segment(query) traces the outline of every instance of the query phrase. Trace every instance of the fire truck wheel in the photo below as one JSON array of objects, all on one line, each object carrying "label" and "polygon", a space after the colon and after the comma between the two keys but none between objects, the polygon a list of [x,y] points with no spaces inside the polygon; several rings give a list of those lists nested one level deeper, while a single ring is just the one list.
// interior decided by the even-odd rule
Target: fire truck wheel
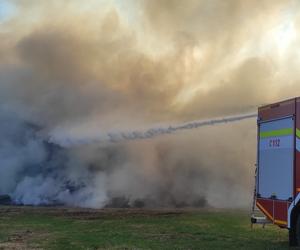
[{"label": "fire truck wheel", "polygon": [[292,229],[289,229],[289,246],[297,246],[297,242],[295,229],[294,228],[290,228]]},{"label": "fire truck wheel", "polygon": [[296,224],[296,229],[295,227],[296,231],[295,229],[296,233],[296,238],[295,236],[297,244],[299,247],[300,245],[300,214],[298,214]]}]

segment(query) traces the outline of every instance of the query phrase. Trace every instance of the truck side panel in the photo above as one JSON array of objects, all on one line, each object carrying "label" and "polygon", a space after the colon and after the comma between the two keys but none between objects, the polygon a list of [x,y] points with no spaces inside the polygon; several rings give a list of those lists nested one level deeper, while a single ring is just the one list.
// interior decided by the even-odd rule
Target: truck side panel
[{"label": "truck side panel", "polygon": [[288,221],[288,209],[291,203],[292,202],[279,200],[261,198],[257,198],[256,204],[259,209],[265,214],[267,218],[275,224],[276,224],[282,227],[287,227]]},{"label": "truck side panel", "polygon": [[286,226],[287,226],[288,206],[289,208],[290,202],[284,201],[280,201],[276,200],[274,204],[274,222],[279,225]]},{"label": "truck side panel", "polygon": [[294,154],[294,116],[286,118],[262,122],[259,125],[259,129],[260,133],[259,138],[259,156],[258,187],[258,194],[264,198],[274,198],[284,200],[293,199]]},{"label": "truck side panel", "polygon": [[296,120],[296,137],[295,141],[296,145],[295,160],[295,194],[297,195],[300,191],[300,98],[297,98],[296,105],[296,113],[297,111]]},{"label": "truck side panel", "polygon": [[274,201],[271,199],[261,198],[257,198],[256,203],[257,207],[264,213],[269,220],[274,221],[274,215],[273,217],[274,207]]},{"label": "truck side panel", "polygon": [[[296,191],[300,193],[300,152],[295,149],[298,141],[298,149],[300,150],[300,115],[296,115],[296,111],[300,112],[300,99],[294,99],[289,100],[265,106],[258,109],[258,163],[257,196],[256,203],[258,208],[274,223],[282,227],[288,227],[289,215],[289,208],[295,198]],[[299,140],[296,139],[297,130]],[[280,151],[281,150],[281,156],[277,155]],[[271,176],[272,180],[269,179]]]},{"label": "truck side panel", "polygon": [[276,119],[285,117],[293,115],[296,113],[295,104],[295,99],[290,99],[292,100],[289,100],[273,104],[261,107],[258,110],[258,120],[260,121],[264,121]]}]

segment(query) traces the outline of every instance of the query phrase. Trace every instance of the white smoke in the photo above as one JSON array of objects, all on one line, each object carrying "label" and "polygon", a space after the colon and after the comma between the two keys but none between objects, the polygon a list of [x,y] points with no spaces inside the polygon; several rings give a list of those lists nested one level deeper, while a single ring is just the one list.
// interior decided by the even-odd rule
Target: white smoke
[{"label": "white smoke", "polygon": [[[133,132],[120,133],[117,140],[111,140],[109,135],[103,140],[99,140],[96,135],[90,142],[89,138],[68,140],[68,144],[55,141],[58,145],[47,141],[42,129],[29,123],[6,111],[1,112],[1,143],[0,194],[9,194],[16,203],[38,205],[59,204],[88,207],[119,206],[134,206],[139,203],[148,206],[203,206],[208,201],[210,205],[219,206],[232,206],[233,199],[236,206],[244,205],[244,199],[239,198],[246,192],[242,188],[231,197],[227,197],[225,201],[214,188],[227,189],[229,185],[233,187],[243,186],[243,179],[236,179],[236,175],[228,176],[223,180],[223,172],[231,166],[231,160],[222,161],[223,157],[218,159],[211,155],[206,155],[208,151],[213,150],[226,152],[223,145],[235,140],[233,135],[228,134],[224,137],[221,132],[227,125],[233,128],[240,125],[239,121],[232,126],[232,122],[254,118],[257,114],[249,114],[192,122],[146,130],[137,134]],[[241,163],[241,168],[234,167],[237,174],[241,171],[250,170],[247,162]],[[171,138],[160,135],[172,134],[186,129],[186,133],[178,133]],[[217,138],[221,141],[219,146],[211,144]],[[194,128],[199,128],[196,137],[194,132],[189,131]]]}]

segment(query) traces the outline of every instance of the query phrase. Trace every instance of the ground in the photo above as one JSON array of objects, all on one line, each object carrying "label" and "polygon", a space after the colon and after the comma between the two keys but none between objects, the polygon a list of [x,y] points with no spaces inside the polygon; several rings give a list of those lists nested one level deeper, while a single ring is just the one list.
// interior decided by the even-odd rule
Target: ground
[{"label": "ground", "polygon": [[249,212],[240,210],[190,209],[155,209],[151,210],[139,209],[102,209],[98,210],[54,207],[56,208],[26,207],[16,207],[0,206],[0,249],[288,249],[288,231],[269,224],[265,229],[257,225],[251,230],[249,216]]}]

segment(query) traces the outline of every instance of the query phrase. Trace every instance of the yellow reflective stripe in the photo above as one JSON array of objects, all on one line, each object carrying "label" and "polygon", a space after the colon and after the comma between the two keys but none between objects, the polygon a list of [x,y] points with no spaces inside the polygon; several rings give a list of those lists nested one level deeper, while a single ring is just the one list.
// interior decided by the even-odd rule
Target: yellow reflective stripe
[{"label": "yellow reflective stripe", "polygon": [[296,135],[299,139],[300,137],[300,130],[298,129],[296,129]]},{"label": "yellow reflective stripe", "polygon": [[[281,136],[292,135],[293,133],[293,128],[284,128],[286,129],[282,129],[269,131],[260,132],[260,136],[261,138],[274,137]],[[300,132],[299,130],[299,134],[300,136]]]},{"label": "yellow reflective stripe", "polygon": [[278,220],[274,220],[274,222],[278,224],[287,225],[287,222],[286,221]]}]

